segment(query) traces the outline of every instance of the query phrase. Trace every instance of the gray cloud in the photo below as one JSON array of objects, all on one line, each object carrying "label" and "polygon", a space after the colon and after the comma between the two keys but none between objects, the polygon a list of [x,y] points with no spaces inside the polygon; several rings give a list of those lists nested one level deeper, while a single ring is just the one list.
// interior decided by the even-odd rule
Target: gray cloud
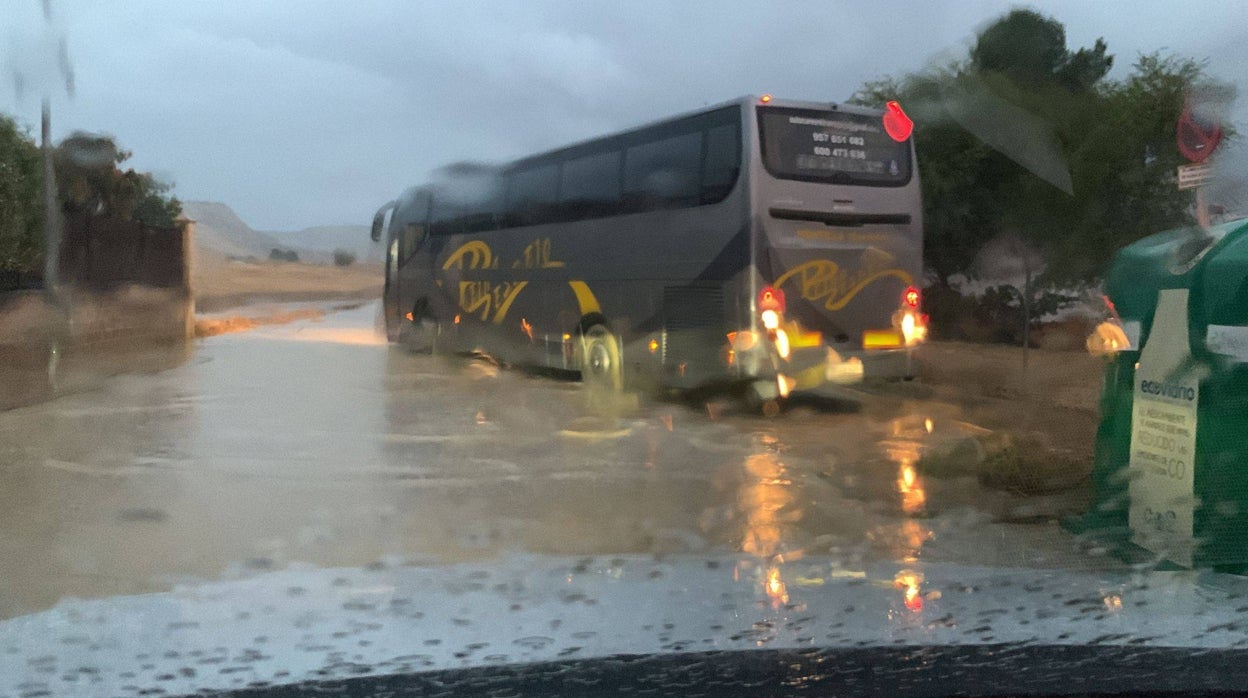
[{"label": "gray cloud", "polygon": [[[746,94],[766,91],[798,98],[843,100],[865,79],[917,68],[932,59],[962,54],[975,28],[1010,8],[1001,2],[898,3],[602,2],[491,2],[105,3],[63,0],[56,3],[77,75],[77,96],[55,96],[57,134],[80,128],[112,133],[135,154],[134,164],[176,181],[179,196],[226,201],[257,228],[293,228],[321,223],[368,222],[375,207],[445,163],[462,160],[499,161]],[[1104,35],[1124,72],[1138,52],[1164,47],[1211,60],[1211,71],[1224,79],[1242,82],[1248,62],[1242,5],[1236,0],[1195,7],[1159,1],[1086,3],[1070,1],[1042,3],[1040,8],[1066,23],[1071,45],[1086,45]],[[7,61],[29,63],[43,37],[37,1],[3,0],[14,7]],[[38,94],[17,98],[8,79],[0,80],[0,107],[29,124],[37,123]],[[1248,121],[1242,98],[1235,119]]]}]

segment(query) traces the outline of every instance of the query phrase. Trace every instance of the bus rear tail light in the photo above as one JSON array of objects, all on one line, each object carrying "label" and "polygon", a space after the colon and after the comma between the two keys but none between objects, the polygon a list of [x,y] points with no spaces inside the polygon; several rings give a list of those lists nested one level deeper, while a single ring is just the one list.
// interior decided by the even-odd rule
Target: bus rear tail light
[{"label": "bus rear tail light", "polygon": [[919,308],[921,304],[921,291],[917,288],[912,286],[905,289],[902,295],[900,309],[894,314],[892,323],[895,331],[899,334],[904,346],[909,347],[924,341],[927,336],[928,316],[920,313]]},{"label": "bus rear tail light", "polygon": [[910,309],[902,311],[899,321],[899,327],[905,346],[913,346],[926,340],[928,328],[928,317]]},{"label": "bus rear tail light", "polygon": [[917,327],[916,319],[914,313],[904,313],[901,323],[902,333],[907,345],[909,345],[916,333]]},{"label": "bus rear tail light", "polygon": [[784,321],[783,317],[786,307],[784,291],[769,285],[763,287],[758,294],[756,305],[759,312],[759,318],[766,331],[767,338],[774,346],[781,358],[787,360],[790,353],[790,346],[787,333],[781,327]]},{"label": "bus rear tail light", "polygon": [[757,306],[760,312],[768,310],[774,310],[782,316],[786,308],[785,296],[782,290],[769,286],[765,286],[759,291]]},{"label": "bus rear tail light", "polygon": [[778,355],[783,359],[788,360],[791,349],[787,332],[783,329],[776,329],[774,333],[774,341]]}]

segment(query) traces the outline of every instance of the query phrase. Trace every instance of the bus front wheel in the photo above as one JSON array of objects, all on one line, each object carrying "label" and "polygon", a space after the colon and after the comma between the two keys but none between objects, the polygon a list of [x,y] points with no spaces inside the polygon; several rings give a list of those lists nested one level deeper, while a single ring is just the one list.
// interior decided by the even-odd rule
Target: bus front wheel
[{"label": "bus front wheel", "polygon": [[610,393],[620,393],[623,389],[623,369],[619,344],[614,335],[603,325],[595,325],[581,335],[581,355],[580,359],[582,380],[591,392]]},{"label": "bus front wheel", "polygon": [[383,302],[381,306],[379,324],[384,332],[388,342],[395,343],[399,340],[401,327],[397,304],[397,300],[392,297],[387,290],[383,297]]}]

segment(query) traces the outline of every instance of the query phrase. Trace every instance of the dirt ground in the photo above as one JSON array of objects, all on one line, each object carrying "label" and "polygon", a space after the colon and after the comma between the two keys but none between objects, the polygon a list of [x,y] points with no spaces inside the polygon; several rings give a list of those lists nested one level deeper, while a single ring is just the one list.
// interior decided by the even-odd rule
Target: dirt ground
[{"label": "dirt ground", "polygon": [[383,269],[378,265],[354,264],[347,267],[268,262],[245,262],[205,258],[196,260],[193,276],[193,285],[197,312],[214,313],[258,302],[293,302],[327,300],[362,300],[380,297],[383,283]]},{"label": "dirt ground", "polygon": [[908,388],[960,406],[965,410],[968,420],[991,429],[1008,429],[1017,433],[1030,434],[1053,450],[1064,453],[1090,464],[1095,434],[1099,419],[1099,399],[1105,360],[1082,351],[1029,350],[1025,365],[1022,347],[954,342],[932,342],[919,351],[920,370],[917,385]]}]

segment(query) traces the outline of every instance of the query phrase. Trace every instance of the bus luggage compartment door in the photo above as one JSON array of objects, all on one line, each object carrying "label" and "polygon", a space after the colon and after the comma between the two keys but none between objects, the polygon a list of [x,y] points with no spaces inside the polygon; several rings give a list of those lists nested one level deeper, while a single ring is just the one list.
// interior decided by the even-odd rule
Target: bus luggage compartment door
[{"label": "bus luggage compartment door", "polygon": [[721,355],[725,344],[724,290],[722,285],[692,286],[665,287],[663,293],[663,382],[674,387],[694,387],[726,378],[728,374]]}]

